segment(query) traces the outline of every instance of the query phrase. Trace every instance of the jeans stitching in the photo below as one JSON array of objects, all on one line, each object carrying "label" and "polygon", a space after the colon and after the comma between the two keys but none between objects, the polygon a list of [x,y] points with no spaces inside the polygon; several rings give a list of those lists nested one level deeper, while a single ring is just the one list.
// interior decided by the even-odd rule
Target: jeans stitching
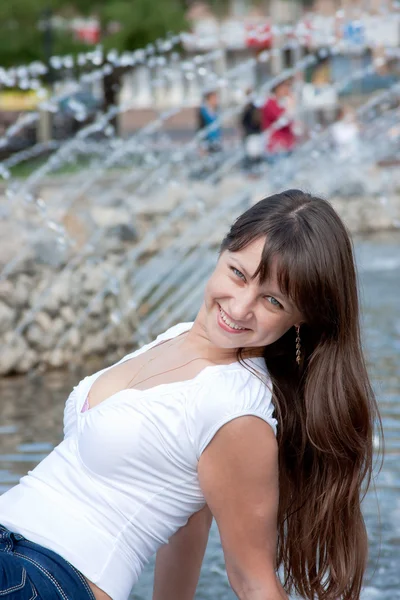
[{"label": "jeans stitching", "polygon": [[30,582],[33,592],[33,596],[30,597],[29,600],[35,600],[36,597],[37,599],[37,590],[33,584],[34,583]]},{"label": "jeans stitching", "polygon": [[22,573],[22,579],[21,583],[12,587],[0,591],[0,596],[2,596],[11,592],[21,589],[25,586],[26,580],[26,572],[25,568],[23,568]]},{"label": "jeans stitching", "polygon": [[64,600],[69,600],[65,593],[63,591],[58,583],[52,575],[43,567],[33,559],[22,554],[15,552],[14,551],[14,555],[26,560],[27,560],[33,564],[52,582],[59,592],[61,596]]},{"label": "jeans stitching", "polygon": [[[65,600],[69,600],[64,594],[64,593],[57,582],[52,576],[49,572],[33,559],[27,557],[16,552],[12,554],[25,558],[34,564],[51,580],[63,596]],[[84,576],[70,563],[65,559],[63,559],[73,570],[80,580],[88,594],[91,600],[95,600],[95,596],[88,583]],[[34,591],[34,595],[28,600],[34,600],[37,596],[37,591],[32,584]],[[12,544],[6,541],[7,548],[4,550],[7,552],[12,548]],[[29,541],[30,540],[25,540],[27,544],[35,545],[34,543]],[[7,531],[7,529],[0,525],[0,530]],[[23,572],[26,578],[26,573],[25,568]],[[14,588],[12,588],[6,592],[13,591]],[[15,589],[19,589],[20,586],[16,586]],[[0,590],[0,596],[4,594]],[[25,539],[22,535],[21,538]]]},{"label": "jeans stitching", "polygon": [[33,594],[35,594],[28,600],[35,600],[37,597],[37,591],[33,583],[31,582],[30,582],[32,590],[33,590]]},{"label": "jeans stitching", "polygon": [[66,561],[68,564],[74,571],[81,581],[89,595],[92,600],[96,600],[94,594],[83,575],[70,563]]},{"label": "jeans stitching", "polygon": [[[96,600],[92,590],[91,589],[83,575],[68,561],[64,558],[63,559],[74,571],[84,586],[91,599],[92,600]],[[34,548],[35,544],[35,543],[28,540],[25,539],[25,544],[29,544],[33,546]]]}]

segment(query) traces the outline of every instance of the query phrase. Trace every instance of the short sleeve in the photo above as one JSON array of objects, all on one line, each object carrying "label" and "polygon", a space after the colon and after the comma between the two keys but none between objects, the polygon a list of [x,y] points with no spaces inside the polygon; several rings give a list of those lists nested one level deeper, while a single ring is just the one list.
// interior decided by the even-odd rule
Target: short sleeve
[{"label": "short sleeve", "polygon": [[81,382],[76,386],[74,387],[72,391],[69,395],[66,402],[64,410],[63,427],[64,439],[74,434],[76,430],[77,426],[77,417],[76,410],[77,412],[78,389]]},{"label": "short sleeve", "polygon": [[270,425],[275,435],[277,431],[277,421],[274,416],[274,406],[272,402],[272,397],[269,378],[265,377],[261,380],[255,375],[241,367],[232,370],[228,369],[208,377],[206,381],[199,382],[195,396],[188,403],[188,429],[194,448],[197,460],[221,427],[230,421],[239,417],[252,415],[262,419]]}]

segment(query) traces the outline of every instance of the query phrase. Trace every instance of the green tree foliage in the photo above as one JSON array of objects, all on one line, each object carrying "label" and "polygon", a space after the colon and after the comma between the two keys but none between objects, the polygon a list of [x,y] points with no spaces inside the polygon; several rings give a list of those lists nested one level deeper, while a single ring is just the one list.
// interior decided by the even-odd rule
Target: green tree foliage
[{"label": "green tree foliage", "polygon": [[107,31],[107,25],[114,21],[120,24],[120,30],[113,34],[104,35],[104,44],[106,48],[116,48],[122,50],[126,49],[130,50],[143,47],[158,38],[165,37],[168,32],[179,32],[187,27],[184,17],[184,8],[180,2],[172,0],[103,0],[97,6],[97,11],[100,17],[103,30]]},{"label": "green tree foliage", "polygon": [[[15,0],[9,1],[5,0],[0,3],[0,66],[7,66],[25,64],[34,60],[46,60],[46,46],[43,28],[46,11],[51,11],[53,15],[69,18],[76,16],[93,15],[100,19],[102,34],[101,42],[106,49],[115,48],[120,51],[131,50],[142,47],[158,38],[166,36],[168,32],[177,32],[186,28],[185,17],[185,3],[181,0]],[[84,50],[89,50],[90,46],[77,42],[68,30],[52,29],[52,54],[75,53]],[[119,26],[110,30],[110,23],[115,23]]]},{"label": "green tree foliage", "polygon": [[[43,27],[46,12],[50,9],[56,16],[62,7],[62,2],[47,0],[14,0],[10,2],[0,2],[0,66],[7,67],[16,66],[38,60],[45,60],[46,53]],[[53,54],[62,54],[82,50],[88,47],[74,41],[70,33],[61,31],[53,32]]]}]

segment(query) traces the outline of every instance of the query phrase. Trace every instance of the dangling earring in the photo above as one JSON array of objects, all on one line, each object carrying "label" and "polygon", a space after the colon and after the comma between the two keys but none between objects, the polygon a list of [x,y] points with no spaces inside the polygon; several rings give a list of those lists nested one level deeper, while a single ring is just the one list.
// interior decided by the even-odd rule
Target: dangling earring
[{"label": "dangling earring", "polygon": [[300,331],[300,327],[298,324],[296,327],[296,361],[298,365],[300,365],[301,359],[301,346]]}]

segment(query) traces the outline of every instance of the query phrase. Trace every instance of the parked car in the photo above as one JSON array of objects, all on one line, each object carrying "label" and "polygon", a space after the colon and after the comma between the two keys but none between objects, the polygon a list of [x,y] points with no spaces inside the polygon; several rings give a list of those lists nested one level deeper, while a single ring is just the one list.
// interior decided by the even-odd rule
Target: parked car
[{"label": "parked car", "polygon": [[58,104],[58,110],[54,113],[53,122],[53,135],[54,139],[64,139],[73,136],[83,127],[94,121],[102,106],[102,102],[89,91],[79,91],[63,98]]},{"label": "parked car", "polygon": [[[101,101],[89,92],[83,91],[79,91],[70,95],[63,97],[57,104],[57,108],[52,117],[52,139],[60,141],[72,137],[82,128],[94,121],[102,105]],[[37,130],[37,120],[34,120],[26,124],[13,135],[8,138],[5,144],[0,144],[0,160],[3,160],[12,154],[26,149],[35,145],[38,141]],[[17,123],[18,119],[29,113],[29,111],[20,111],[9,110],[0,112],[0,140],[12,125]]]}]

